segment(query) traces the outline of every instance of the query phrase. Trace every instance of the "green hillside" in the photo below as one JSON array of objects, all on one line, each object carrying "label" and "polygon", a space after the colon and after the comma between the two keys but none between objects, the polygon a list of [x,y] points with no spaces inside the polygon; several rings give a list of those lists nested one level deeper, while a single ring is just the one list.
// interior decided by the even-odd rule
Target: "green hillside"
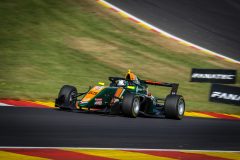
[{"label": "green hillside", "polygon": [[[57,96],[59,88],[64,84],[69,84],[76,85],[79,90],[85,90],[89,85],[93,85],[100,81],[108,83],[107,76],[124,76],[129,68],[143,79],[150,79],[154,80],[180,83],[179,93],[185,96],[187,104],[187,110],[201,110],[240,114],[240,108],[236,106],[212,103],[208,102],[208,97],[210,84],[189,83],[191,68],[231,68],[239,70],[240,66],[220,60],[187,47],[181,45],[171,40],[148,31],[101,6],[94,0],[25,0],[21,1],[17,0],[0,0],[0,62],[0,98],[52,100]],[[151,87],[153,93],[160,96],[166,94],[166,90],[158,87]],[[239,85],[240,73],[238,70],[238,87]]]}]

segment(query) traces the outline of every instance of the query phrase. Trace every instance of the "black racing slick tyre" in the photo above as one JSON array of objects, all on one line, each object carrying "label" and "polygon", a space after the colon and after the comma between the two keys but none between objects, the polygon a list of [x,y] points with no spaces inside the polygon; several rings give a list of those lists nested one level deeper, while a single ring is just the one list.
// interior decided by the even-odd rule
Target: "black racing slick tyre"
[{"label": "black racing slick tyre", "polygon": [[129,93],[128,93],[124,96],[122,104],[122,111],[124,115],[125,116],[133,118],[136,118],[139,112],[140,106],[140,99],[137,95]]},{"label": "black racing slick tyre", "polygon": [[59,102],[60,100],[59,108],[64,109],[76,109],[76,103],[77,91],[76,87],[68,85],[64,85],[60,90],[58,97]]},{"label": "black racing slick tyre", "polygon": [[185,110],[185,103],[184,98],[180,95],[169,95],[166,97],[165,104],[165,114],[166,118],[175,119],[179,120],[183,118]]}]

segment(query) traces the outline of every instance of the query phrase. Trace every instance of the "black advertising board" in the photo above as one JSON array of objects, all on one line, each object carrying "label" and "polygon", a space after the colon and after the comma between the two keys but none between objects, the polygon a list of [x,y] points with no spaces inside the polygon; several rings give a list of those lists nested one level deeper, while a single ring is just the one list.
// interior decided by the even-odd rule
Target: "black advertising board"
[{"label": "black advertising board", "polygon": [[194,68],[192,69],[191,78],[191,82],[202,82],[217,83],[221,83],[232,84],[236,83],[236,78],[237,72],[236,70],[224,69],[198,69]]},{"label": "black advertising board", "polygon": [[239,105],[240,107],[240,87],[236,87],[232,86],[217,84],[212,84],[211,89],[209,96],[209,101],[216,102],[232,104]]}]

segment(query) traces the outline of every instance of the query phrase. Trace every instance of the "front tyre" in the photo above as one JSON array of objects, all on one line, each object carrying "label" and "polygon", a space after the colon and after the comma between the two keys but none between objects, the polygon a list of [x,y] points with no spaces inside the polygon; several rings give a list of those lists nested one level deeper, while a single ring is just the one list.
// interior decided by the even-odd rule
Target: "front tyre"
[{"label": "front tyre", "polygon": [[60,90],[59,93],[58,98],[57,100],[59,104],[57,104],[58,107],[62,109],[76,109],[76,105],[77,91],[76,87],[68,85],[64,85]]},{"label": "front tyre", "polygon": [[185,102],[183,96],[179,95],[169,95],[166,97],[165,104],[165,112],[166,118],[175,119],[179,120],[183,118],[185,110]]},{"label": "front tyre", "polygon": [[136,118],[139,112],[140,108],[140,100],[138,96],[134,94],[127,93],[124,97],[123,99],[122,106],[122,111],[124,115],[125,116],[129,117]]}]

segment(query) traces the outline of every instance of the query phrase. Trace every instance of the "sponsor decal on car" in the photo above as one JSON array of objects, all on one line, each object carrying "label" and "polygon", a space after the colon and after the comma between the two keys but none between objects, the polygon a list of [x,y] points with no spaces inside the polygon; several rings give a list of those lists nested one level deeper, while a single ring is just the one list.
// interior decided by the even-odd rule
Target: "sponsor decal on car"
[{"label": "sponsor decal on car", "polygon": [[105,87],[103,86],[95,86],[94,89],[99,91],[100,90],[101,90]]},{"label": "sponsor decal on car", "polygon": [[98,92],[93,91],[89,91],[89,93],[87,94],[97,95]]},{"label": "sponsor decal on car", "polygon": [[78,103],[82,105],[85,104],[89,103],[86,101],[87,102],[81,101]]},{"label": "sponsor decal on car", "polygon": [[96,86],[94,87],[86,94],[82,100],[82,101],[87,102],[85,101],[89,102],[91,100],[99,93],[106,87],[103,86]]},{"label": "sponsor decal on car", "polygon": [[102,98],[95,98],[95,102],[94,105],[102,105],[103,103],[102,102]]}]

